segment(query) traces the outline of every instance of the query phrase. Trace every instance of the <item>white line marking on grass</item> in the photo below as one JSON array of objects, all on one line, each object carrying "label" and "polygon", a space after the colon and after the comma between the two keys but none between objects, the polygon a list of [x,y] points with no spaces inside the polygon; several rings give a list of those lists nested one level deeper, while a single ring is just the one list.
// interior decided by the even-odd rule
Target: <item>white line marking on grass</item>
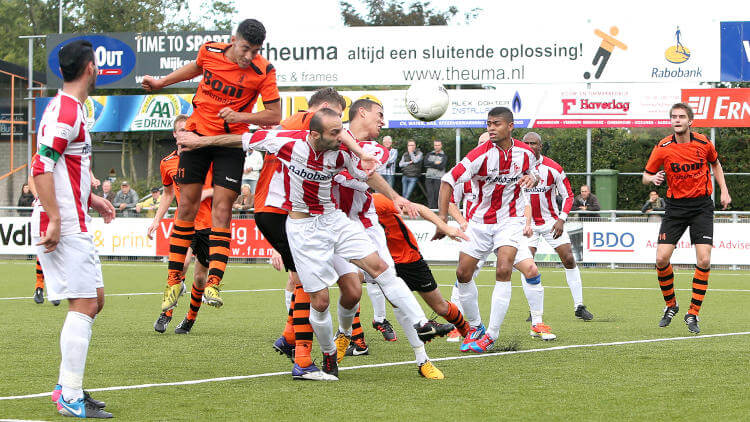
[{"label": "white line marking on grass", "polygon": [[[657,271],[631,271],[625,268],[612,270],[613,269],[603,270],[605,271],[585,269],[579,266],[582,273],[589,274],[615,274],[619,271],[623,274],[640,274],[655,275]],[[709,277],[720,276],[750,277],[746,270],[737,270],[733,273],[719,272],[712,272]],[[564,273],[564,270],[560,269],[548,269],[541,266],[541,273]],[[446,268],[442,267],[431,267],[431,271],[450,271],[455,272],[455,268]],[[495,268],[491,266],[481,268],[481,272],[495,272]],[[682,271],[674,271],[675,274],[693,274],[693,271],[684,270]],[[715,270],[718,271],[728,271],[726,270]]]},{"label": "white line marking on grass", "polygon": [[[444,361],[483,358],[498,356],[554,351],[571,349],[626,345],[687,340],[735,336],[750,335],[750,332],[724,333],[690,336],[663,338],[584,344],[560,346],[523,350],[481,354],[462,355],[430,359],[434,361]],[[289,376],[289,371],[258,374],[182,381],[162,383],[155,383],[87,389],[91,392],[125,390],[167,386],[189,385],[206,383],[260,378],[284,375]],[[396,366],[414,364],[416,361],[402,361],[344,367],[339,367],[340,371]],[[52,392],[45,392],[35,394],[0,397],[0,401],[5,400],[14,400],[30,398],[36,398],[50,396]]]}]

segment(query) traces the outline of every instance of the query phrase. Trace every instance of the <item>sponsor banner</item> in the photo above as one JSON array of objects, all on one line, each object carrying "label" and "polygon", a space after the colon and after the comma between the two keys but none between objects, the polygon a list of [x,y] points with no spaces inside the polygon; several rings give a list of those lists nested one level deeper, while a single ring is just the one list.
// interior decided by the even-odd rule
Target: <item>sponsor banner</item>
[{"label": "sponsor banner", "polygon": [[[593,263],[655,263],[657,240],[660,223],[606,222],[583,222],[583,261]],[[726,265],[746,263],[750,245],[750,224],[715,223],[714,229],[713,249],[711,259],[712,264],[719,264]],[[671,260],[672,264],[695,264],[695,252],[690,243],[689,232],[685,232],[679,242]]]},{"label": "sponsor banner", "polygon": [[[231,257],[246,258],[270,258],[272,254],[272,247],[264,237],[256,226],[255,221],[251,219],[233,219],[231,222],[231,234],[230,249]],[[168,256],[169,250],[169,238],[173,225],[173,219],[163,219],[160,223],[156,233],[156,245],[155,254],[161,256]]]},{"label": "sponsor banner", "polygon": [[[450,106],[443,117],[431,123],[415,120],[405,108],[405,90],[369,91],[341,91],[348,105],[360,98],[370,98],[384,105],[386,128],[485,128],[488,111],[494,107],[503,106],[514,110],[516,128],[635,127],[669,127],[668,111],[672,104],[681,101],[681,86],[673,85],[619,84],[597,84],[589,88],[584,84],[571,85],[494,85],[494,89],[472,90],[449,90]],[[90,96],[85,103],[86,123],[91,132],[120,132],[154,130],[172,131],[172,121],[176,115],[192,113],[192,94],[170,94],[166,95],[105,96]],[[281,92],[282,111],[284,118],[307,107],[312,91]],[[39,122],[49,98],[36,99],[37,120]],[[343,113],[344,122],[348,122],[348,108]]]},{"label": "sponsor banner", "polygon": [[[105,224],[102,218],[93,218],[90,230],[98,253],[103,256],[154,256],[156,244],[154,240],[150,240],[146,235],[146,231],[152,220],[143,218],[118,218],[109,224]],[[0,218],[0,254],[36,254],[36,248],[32,245],[31,234],[30,218],[18,217]]]},{"label": "sponsor banner", "polygon": [[715,88],[713,89],[682,89],[682,101],[693,107],[694,115],[693,127],[750,127],[750,88]]},{"label": "sponsor banner", "polygon": [[720,68],[721,76],[721,81],[750,81],[750,21],[743,22],[721,22],[721,64]]},{"label": "sponsor banner", "polygon": [[[409,85],[415,80],[432,79],[448,84],[490,84],[608,82],[693,82],[720,81],[719,26],[699,18],[687,22],[648,24],[641,20],[624,22],[614,17],[610,20],[581,21],[574,23],[563,21],[539,31],[536,27],[512,23],[498,27],[454,26],[317,28],[313,31],[269,31],[260,53],[276,67],[278,86]],[[228,42],[231,34],[218,32],[175,32],[171,33],[114,33],[93,35],[61,34],[48,35],[48,84],[53,88],[61,86],[55,57],[61,45],[75,38],[88,38],[94,46],[100,71],[100,88],[139,88],[144,75],[161,77],[195,59],[202,42],[212,40]],[[199,77],[176,87],[197,86]]]}]

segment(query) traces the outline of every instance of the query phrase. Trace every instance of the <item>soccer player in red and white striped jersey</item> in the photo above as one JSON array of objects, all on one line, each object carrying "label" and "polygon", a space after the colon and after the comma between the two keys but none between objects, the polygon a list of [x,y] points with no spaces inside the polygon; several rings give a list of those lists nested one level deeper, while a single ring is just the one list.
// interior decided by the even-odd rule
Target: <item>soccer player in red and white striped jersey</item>
[{"label": "soccer player in red and white striped jersey", "polygon": [[[571,209],[574,197],[570,183],[562,167],[557,163],[548,157],[541,155],[542,143],[541,136],[534,132],[529,132],[523,137],[523,141],[530,146],[539,161],[537,168],[540,179],[538,186],[524,190],[529,195],[532,214],[532,224],[533,234],[529,242],[530,251],[534,256],[541,237],[554,248],[561,260],[565,269],[566,279],[574,301],[574,315],[586,322],[594,318],[583,303],[582,285],[580,273],[573,256],[570,239],[564,227],[565,222]],[[558,194],[562,197],[563,206],[562,213],[559,209],[556,199]]]},{"label": "soccer player in red and white striped jersey", "polygon": [[[456,185],[471,181],[476,200],[469,224],[467,234],[471,240],[462,246],[456,273],[464,315],[473,327],[461,347],[462,351],[485,352],[493,347],[509,305],[511,294],[511,274],[516,254],[520,246],[525,222],[523,188],[535,186],[538,181],[536,170],[537,160],[532,150],[525,144],[511,137],[514,122],[512,112],[503,106],[489,110],[487,122],[490,141],[477,146],[458,164],[443,176],[440,194],[439,207],[441,219],[447,220],[449,204]],[[486,332],[480,316],[477,300],[478,292],[472,277],[479,261],[492,252],[497,253],[496,284],[493,293],[489,324]]]},{"label": "soccer player in red and white striped jersey", "polygon": [[101,266],[89,228],[91,218],[88,214],[89,207],[96,209],[108,224],[114,217],[114,208],[108,201],[91,193],[91,137],[86,129],[83,105],[95,85],[98,72],[91,42],[77,39],[63,46],[58,53],[60,68],[64,80],[63,87],[45,109],[37,134],[38,154],[32,164],[32,172],[38,196],[32,216],[32,237],[46,279],[49,301],[68,299],[69,308],[60,336],[61,365],[58,383],[51,396],[56,399],[58,412],[66,416],[112,418],[111,414],[102,410],[103,404],[92,399],[81,389],[94,318],[102,310],[104,299]]}]

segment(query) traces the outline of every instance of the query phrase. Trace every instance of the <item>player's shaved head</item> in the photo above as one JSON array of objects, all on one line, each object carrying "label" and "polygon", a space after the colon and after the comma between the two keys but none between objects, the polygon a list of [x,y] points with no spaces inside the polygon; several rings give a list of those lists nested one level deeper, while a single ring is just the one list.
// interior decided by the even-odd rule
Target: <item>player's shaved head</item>
[{"label": "player's shaved head", "polygon": [[375,101],[366,98],[362,98],[357,100],[350,106],[349,113],[349,119],[350,123],[358,114],[360,108],[363,108],[368,111],[372,111],[374,105],[382,108],[382,105]]},{"label": "player's shaved head", "polygon": [[488,112],[488,117],[499,117],[504,120],[508,123],[513,123],[514,119],[512,111],[506,107],[495,107]]},{"label": "player's shaved head", "polygon": [[541,137],[538,133],[534,132],[529,132],[523,136],[522,140],[525,142],[534,140],[540,143],[541,143]]},{"label": "player's shaved head", "polygon": [[252,45],[261,45],[265,41],[266,33],[266,29],[262,23],[254,19],[246,19],[239,24],[235,35],[245,40]]},{"label": "player's shaved head", "polygon": [[346,107],[346,100],[337,92],[335,88],[331,87],[326,87],[318,90],[311,96],[308,102],[308,105],[311,109],[324,103],[328,103],[328,105],[332,107],[337,106],[341,107],[342,112]]},{"label": "player's shaved head", "polygon": [[331,118],[335,118],[340,120],[340,115],[333,110],[329,108],[322,108],[313,114],[313,116],[310,121],[310,131],[313,131],[319,134],[323,134],[326,128],[325,121]]}]

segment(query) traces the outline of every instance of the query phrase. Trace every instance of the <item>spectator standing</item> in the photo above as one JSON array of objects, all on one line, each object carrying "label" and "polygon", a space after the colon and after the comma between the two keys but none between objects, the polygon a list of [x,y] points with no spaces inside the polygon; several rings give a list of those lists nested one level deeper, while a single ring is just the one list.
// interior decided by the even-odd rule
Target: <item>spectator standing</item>
[{"label": "spectator standing", "polygon": [[398,150],[392,147],[392,138],[389,136],[385,136],[382,140],[382,145],[388,150],[389,154],[388,159],[382,166],[377,169],[378,173],[388,182],[390,186],[394,185],[394,176],[396,164],[398,157]]},{"label": "spectator standing", "polygon": [[408,200],[420,177],[423,157],[423,153],[416,148],[416,144],[414,140],[409,140],[407,143],[407,151],[402,156],[399,165],[402,171],[402,196]]},{"label": "spectator standing", "polygon": [[[659,196],[658,192],[652,189],[649,193],[649,198],[642,207],[641,212],[645,214],[649,214],[655,211],[665,211],[666,207],[665,200]],[[661,215],[650,215],[648,219],[649,222],[653,221],[657,222],[661,221]]]},{"label": "spectator standing", "polygon": [[241,187],[241,193],[236,200],[233,205],[233,210],[248,211],[254,207],[254,195],[249,184],[243,184]]},{"label": "spectator standing", "polygon": [[115,194],[112,190],[111,186],[111,182],[109,180],[105,180],[102,184],[102,197],[112,203],[114,202]]},{"label": "spectator standing", "polygon": [[134,210],[138,202],[138,194],[132,189],[127,181],[123,181],[121,184],[121,190],[117,192],[112,203],[115,208],[115,210],[121,212],[121,215],[125,217],[130,217],[134,216]]},{"label": "spectator standing", "polygon": [[17,207],[31,207],[33,202],[35,198],[30,188],[28,183],[24,183],[22,186],[22,192],[18,200]]},{"label": "spectator standing", "polygon": [[136,205],[135,212],[139,214],[144,210],[145,210],[144,216],[151,218],[153,218],[155,214],[155,210],[159,207],[161,199],[161,193],[159,187],[153,187],[151,190],[151,196]]},{"label": "spectator standing", "polygon": [[242,185],[249,185],[250,191],[254,194],[256,185],[259,177],[260,171],[263,165],[263,156],[261,152],[252,150],[246,154],[244,165],[242,180]]},{"label": "spectator standing", "polygon": [[[582,185],[580,188],[580,194],[575,197],[573,205],[571,210],[590,211],[597,211],[601,210],[601,208],[597,197],[590,191],[590,187],[587,185]],[[590,213],[585,213],[580,216],[587,217],[594,217],[598,214]]]},{"label": "spectator standing", "polygon": [[438,140],[433,141],[434,150],[426,154],[424,158],[424,167],[426,168],[425,181],[429,209],[438,209],[438,199],[442,176],[444,175],[447,167],[447,156],[442,149],[442,141]]}]

